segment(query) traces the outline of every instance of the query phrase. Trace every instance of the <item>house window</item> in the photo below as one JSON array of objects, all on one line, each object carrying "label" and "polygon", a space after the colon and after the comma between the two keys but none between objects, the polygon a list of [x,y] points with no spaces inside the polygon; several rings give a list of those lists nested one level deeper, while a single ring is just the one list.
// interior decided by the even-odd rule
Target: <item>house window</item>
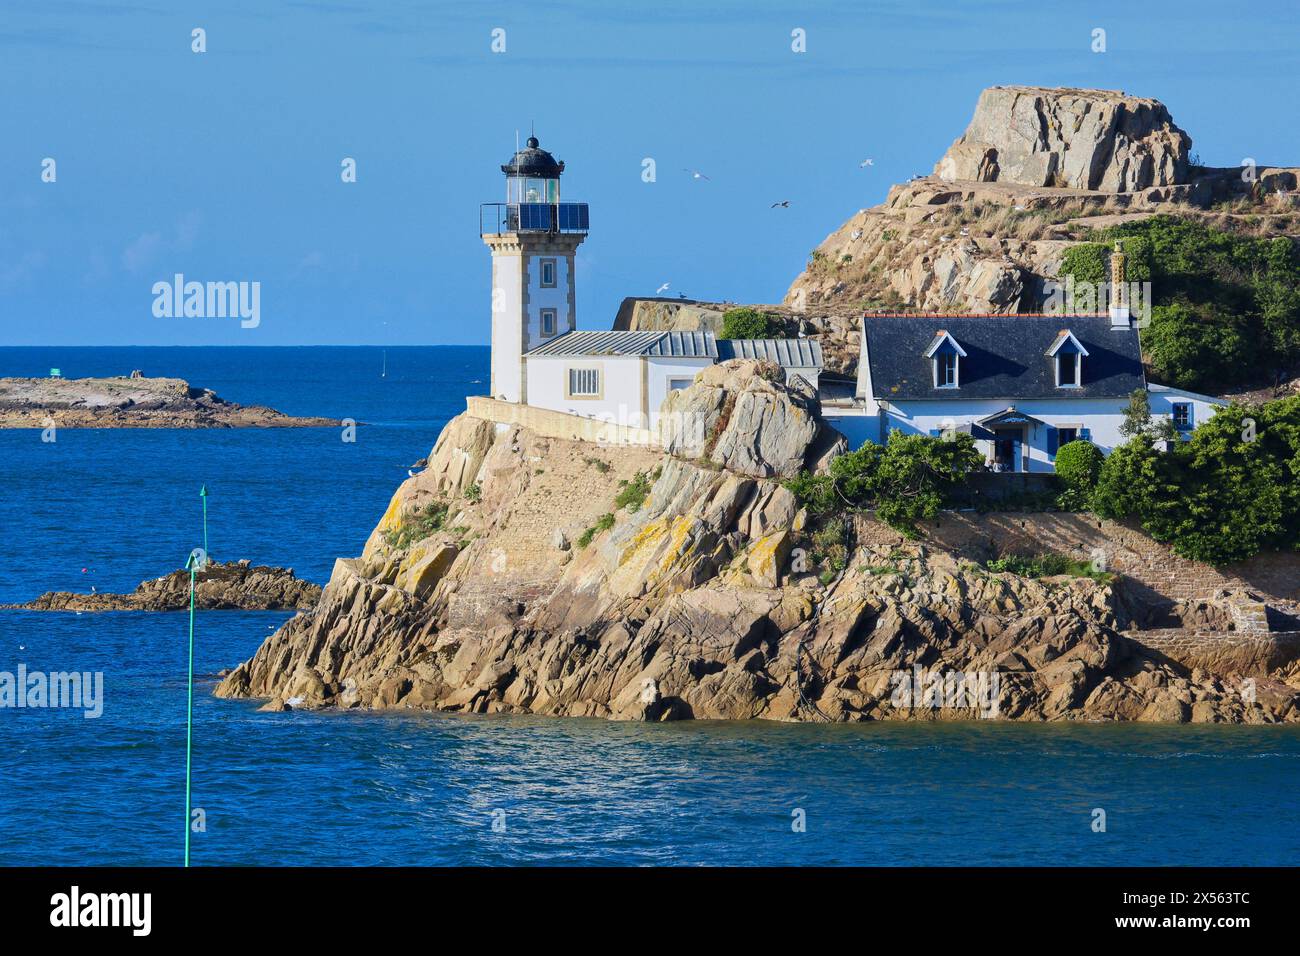
[{"label": "house window", "polygon": [[556,259],[543,259],[541,262],[541,278],[540,285],[544,288],[553,288],[557,286],[556,277]]},{"label": "house window", "polygon": [[1192,408],[1190,403],[1173,403],[1172,408],[1172,416],[1174,427],[1181,431],[1191,430],[1193,427],[1193,421]]},{"label": "house window", "polygon": [[689,387],[693,382],[694,378],[670,378],[668,381],[668,390],[673,391],[680,390]]},{"label": "house window", "polygon": [[1061,427],[1057,429],[1058,446],[1063,446],[1079,439],[1079,429],[1076,427]]},{"label": "house window", "polygon": [[1065,388],[1070,387],[1076,387],[1080,386],[1082,356],[1080,354],[1062,351],[1056,355],[1057,371],[1057,387]]},{"label": "house window", "polygon": [[540,313],[541,325],[541,334],[547,337],[554,336],[556,331],[557,313],[556,309],[542,309]]},{"label": "house window", "polygon": [[958,355],[954,352],[941,352],[935,357],[936,365],[936,387],[943,388],[958,388]]},{"label": "house window", "polygon": [[568,383],[569,397],[600,397],[600,378],[598,369],[590,368],[568,369]]}]

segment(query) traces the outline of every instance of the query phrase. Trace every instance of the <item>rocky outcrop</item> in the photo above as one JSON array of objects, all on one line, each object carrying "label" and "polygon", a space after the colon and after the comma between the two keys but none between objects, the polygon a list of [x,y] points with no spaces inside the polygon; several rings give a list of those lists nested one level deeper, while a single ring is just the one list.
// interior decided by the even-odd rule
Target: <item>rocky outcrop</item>
[{"label": "rocky outcrop", "polygon": [[226,401],[207,389],[193,387],[185,380],[170,378],[146,378],[134,370],[129,377],[70,379],[58,378],[0,378],[0,428],[62,428],[206,428],[335,426],[342,423],[333,419],[292,417],[263,406],[245,406]]},{"label": "rocky outcrop", "polygon": [[818,418],[817,392],[801,379],[787,387],[782,369],[774,363],[735,359],[704,368],[691,387],[670,393],[662,406],[661,415],[664,449],[670,454],[754,478],[791,478],[807,467],[815,467],[819,458],[844,450],[844,439]]},{"label": "rocky outcrop", "polygon": [[[557,439],[463,415],[446,426],[422,474],[403,483],[359,558],[340,560],[318,606],[288,622],[219,685],[218,696],[265,698],[267,707],[410,708],[488,713],[511,712],[649,720],[689,718],[807,720],[923,719],[1296,721],[1300,674],[1294,662],[1255,672],[1196,672],[1129,637],[1136,623],[1110,583],[1083,578],[1028,579],[988,571],[924,544],[874,545],[847,540],[839,570],[815,562],[830,529],[810,521],[778,478],[814,454],[818,439],[800,424],[804,398],[749,363],[702,377],[676,399],[717,438],[709,453],[663,453]],[[749,404],[753,437],[781,421],[801,437],[771,443],[726,436],[739,408]]]},{"label": "rocky outcrop", "polygon": [[981,94],[970,126],[935,166],[934,175],[893,186],[883,204],[858,211],[819,245],[784,297],[785,308],[808,317],[837,314],[844,310],[889,309],[1006,314],[1043,311],[1065,251],[1073,243],[1090,239],[1091,230],[1162,213],[1205,218],[1218,228],[1251,230],[1263,235],[1300,235],[1300,207],[1295,192],[1300,175],[1292,168],[1217,169],[1191,165],[1189,140],[1158,101],[1111,91],[994,86]]},{"label": "rocky outcrop", "polygon": [[948,181],[1004,182],[1035,187],[1054,187],[1124,193],[1156,186],[1170,186],[1187,182],[1190,137],[1175,125],[1166,107],[1158,101],[1113,91],[1010,86],[983,90],[968,128],[935,166],[935,176]]},{"label": "rocky outcrop", "polygon": [[[321,594],[319,585],[296,578],[292,569],[266,566],[252,566],[247,559],[232,563],[211,563],[195,576],[195,607],[204,610],[305,610],[314,606]],[[26,604],[8,606],[30,610],[55,611],[172,611],[189,609],[189,571],[177,570],[165,576],[143,582],[130,594],[49,592]]]}]

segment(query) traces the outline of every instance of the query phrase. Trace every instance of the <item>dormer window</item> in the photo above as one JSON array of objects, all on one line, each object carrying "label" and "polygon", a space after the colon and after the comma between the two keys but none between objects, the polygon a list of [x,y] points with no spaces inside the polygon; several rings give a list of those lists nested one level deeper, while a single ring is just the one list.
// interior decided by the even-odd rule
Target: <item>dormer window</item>
[{"label": "dormer window", "polygon": [[1065,329],[1060,331],[1046,354],[1053,361],[1055,369],[1055,384],[1057,388],[1078,388],[1082,386],[1083,359],[1088,355],[1087,351],[1069,329]]},{"label": "dormer window", "polygon": [[966,356],[966,352],[946,330],[939,330],[924,354],[932,360],[933,382],[935,388],[960,388],[960,360]]}]

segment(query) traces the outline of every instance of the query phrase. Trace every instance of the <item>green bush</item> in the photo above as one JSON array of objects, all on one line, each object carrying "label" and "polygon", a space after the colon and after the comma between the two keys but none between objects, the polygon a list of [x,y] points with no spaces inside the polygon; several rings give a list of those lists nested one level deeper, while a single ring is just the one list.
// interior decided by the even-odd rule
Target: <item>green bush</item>
[{"label": "green bush", "polygon": [[1217,390],[1220,383],[1240,383],[1250,376],[1259,360],[1257,344],[1244,317],[1233,315],[1216,303],[1193,304],[1185,299],[1166,305],[1156,305],[1152,310],[1150,327],[1145,332],[1144,341],[1155,377],[1165,382],[1183,387],[1195,386],[1205,390]]},{"label": "green bush", "polygon": [[481,501],[482,493],[482,489],[480,484],[475,482],[465,488],[463,494],[466,499],[473,503],[477,503]]},{"label": "green bush", "polygon": [[447,503],[438,501],[428,503],[424,508],[411,511],[403,522],[400,528],[386,531],[383,536],[389,546],[395,548],[404,548],[441,530],[448,516],[449,508]]},{"label": "green bush", "polygon": [[1055,464],[1056,476],[1066,486],[1058,500],[1061,507],[1072,510],[1087,506],[1097,482],[1105,458],[1100,449],[1089,441],[1077,440],[1065,444],[1058,449]]},{"label": "green bush", "polygon": [[1095,512],[1104,517],[1137,519],[1146,531],[1184,557],[1217,565],[1245,559],[1262,551],[1300,548],[1300,396],[1256,406],[1231,405],[1198,426],[1187,441],[1173,443],[1166,453],[1155,449],[1151,435],[1138,435],[1115,450],[1104,463],[1091,503]]},{"label": "green bush", "polygon": [[599,517],[594,525],[585,530],[583,534],[578,538],[577,544],[579,548],[584,548],[588,546],[597,534],[603,532],[612,528],[615,522],[615,516],[611,513],[605,513]]},{"label": "green bush", "polygon": [[833,575],[838,573],[846,567],[855,542],[852,519],[842,515],[825,518],[811,535],[812,557],[817,564]]},{"label": "green bush", "polygon": [[1014,574],[1025,577],[1034,578],[1067,575],[1092,578],[1098,580],[1110,580],[1112,576],[1095,568],[1090,562],[1075,559],[1053,552],[1044,552],[1031,556],[1010,554],[988,561],[985,565],[988,571]]},{"label": "green bush", "polygon": [[644,472],[637,472],[631,481],[625,480],[620,482],[621,489],[615,499],[616,508],[626,508],[629,513],[636,513],[640,509],[649,493],[654,477]]},{"label": "green bush", "polygon": [[781,337],[784,331],[780,322],[776,317],[750,308],[736,308],[725,311],[722,321],[722,339],[763,339]]}]

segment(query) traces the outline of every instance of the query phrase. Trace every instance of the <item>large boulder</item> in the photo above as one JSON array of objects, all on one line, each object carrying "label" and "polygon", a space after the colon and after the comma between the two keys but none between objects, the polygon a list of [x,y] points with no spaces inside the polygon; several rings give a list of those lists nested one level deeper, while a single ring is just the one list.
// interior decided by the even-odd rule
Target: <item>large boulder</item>
[{"label": "large boulder", "polygon": [[819,449],[829,428],[819,421],[816,391],[800,378],[787,385],[782,370],[772,362],[736,359],[705,368],[690,387],[669,393],[661,408],[660,424],[665,450],[671,454],[755,478],[792,477],[809,464],[810,450]]},{"label": "large boulder", "polygon": [[935,173],[944,180],[1012,183],[1036,187],[1050,186],[1121,193],[1186,182],[1191,139],[1174,124],[1166,107],[1157,100],[1132,96],[1116,91],[1011,86],[986,88],[980,96],[971,124],[935,167]]}]

